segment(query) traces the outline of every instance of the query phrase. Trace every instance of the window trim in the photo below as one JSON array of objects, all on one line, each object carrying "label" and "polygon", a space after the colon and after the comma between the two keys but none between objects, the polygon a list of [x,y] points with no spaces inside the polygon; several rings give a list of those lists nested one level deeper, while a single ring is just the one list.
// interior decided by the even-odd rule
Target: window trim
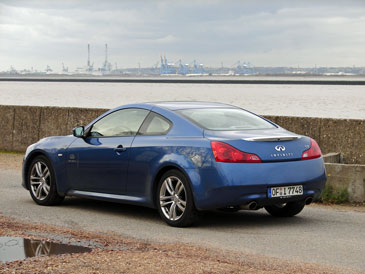
[{"label": "window trim", "polygon": [[[168,134],[172,128],[173,126],[173,124],[169,119],[162,115],[151,110],[142,124],[138,132],[137,131],[137,136],[163,136]],[[146,131],[148,127],[151,123],[154,117],[156,117],[160,118],[169,124],[169,128],[164,132],[157,133],[153,134],[149,133],[146,133]]]},{"label": "window trim", "polygon": [[[149,115],[150,115],[151,111],[148,109],[141,108],[135,107],[127,107],[129,108],[116,109],[115,111],[111,112],[106,115],[101,117],[96,121],[88,128],[87,129],[87,134],[86,138],[106,138],[125,137],[134,137],[138,135],[139,131]],[[90,135],[93,127],[94,127],[95,124],[108,116],[119,111],[127,110],[131,110],[129,109],[143,110],[147,112],[147,114],[140,126],[134,135],[128,136],[123,135],[111,136],[94,136]]]}]

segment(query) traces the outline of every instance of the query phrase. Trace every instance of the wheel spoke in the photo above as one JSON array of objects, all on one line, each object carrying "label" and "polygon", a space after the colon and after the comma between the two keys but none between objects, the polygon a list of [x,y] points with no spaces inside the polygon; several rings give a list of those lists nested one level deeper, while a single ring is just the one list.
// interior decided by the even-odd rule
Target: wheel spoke
[{"label": "wheel spoke", "polygon": [[40,162],[37,162],[35,165],[37,175],[40,177],[42,177],[43,173],[42,171],[42,167]]},{"label": "wheel spoke", "polygon": [[176,204],[181,211],[184,212],[185,208],[182,204],[183,203],[180,202],[176,203]]},{"label": "wheel spoke", "polygon": [[43,190],[46,195],[48,195],[50,187],[46,184],[43,184]]},{"label": "wheel spoke", "polygon": [[174,221],[177,217],[177,214],[176,203],[174,203],[173,206],[174,206],[173,215],[173,219]]},{"label": "wheel spoke", "polygon": [[174,195],[174,190],[173,192],[174,187],[173,189],[171,178],[167,178],[165,181],[166,188],[170,195]]},{"label": "wheel spoke", "polygon": [[177,191],[178,192],[180,187],[182,184],[180,180],[176,183],[174,191],[177,195]]},{"label": "wheel spoke", "polygon": [[160,204],[162,207],[166,207],[165,206],[170,204],[174,202],[172,201],[162,202],[161,200]]},{"label": "wheel spoke", "polygon": [[171,220],[175,220],[176,218],[176,205],[177,204],[173,203],[170,208],[169,211],[169,217]]},{"label": "wheel spoke", "polygon": [[42,187],[41,183],[37,188],[35,194],[35,195],[39,200],[41,197],[41,193]]},{"label": "wheel spoke", "polygon": [[45,174],[43,176],[46,180],[50,175],[50,173],[47,167],[46,167],[43,173]]},{"label": "wheel spoke", "polygon": [[39,180],[42,178],[35,176],[31,176],[30,179],[33,180]]},{"label": "wheel spoke", "polygon": [[184,200],[180,199],[179,198],[179,203],[183,205],[185,207],[186,206],[186,202]]},{"label": "wheel spoke", "polygon": [[170,200],[173,199],[174,196],[160,196],[160,200],[162,201],[170,199]]},{"label": "wheel spoke", "polygon": [[41,184],[41,182],[39,181],[31,181],[30,183],[32,186]]},{"label": "wheel spoke", "polygon": [[177,191],[176,192],[177,195],[181,195],[179,194],[184,190],[184,186],[181,182],[181,185]]}]

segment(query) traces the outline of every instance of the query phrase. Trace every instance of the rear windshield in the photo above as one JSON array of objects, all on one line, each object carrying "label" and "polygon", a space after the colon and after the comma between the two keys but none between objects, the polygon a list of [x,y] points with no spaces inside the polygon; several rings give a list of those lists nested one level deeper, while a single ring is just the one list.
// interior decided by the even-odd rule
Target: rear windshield
[{"label": "rear windshield", "polygon": [[241,109],[227,108],[205,108],[201,109],[190,109],[178,110],[176,111],[190,120],[199,126],[206,129],[210,130],[233,131],[239,130],[260,129],[264,129],[275,128],[274,125],[259,117],[246,111]]}]

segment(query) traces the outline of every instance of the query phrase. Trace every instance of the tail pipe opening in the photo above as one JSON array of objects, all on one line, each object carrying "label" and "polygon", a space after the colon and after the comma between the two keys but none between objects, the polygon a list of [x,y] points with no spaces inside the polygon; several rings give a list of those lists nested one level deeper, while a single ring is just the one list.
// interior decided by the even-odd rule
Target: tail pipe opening
[{"label": "tail pipe opening", "polygon": [[249,203],[244,205],[241,205],[240,208],[246,210],[255,210],[259,207],[258,206],[257,202],[253,201]]},{"label": "tail pipe opening", "polygon": [[309,197],[305,199],[305,204],[308,205],[312,203],[313,199],[312,197]]}]

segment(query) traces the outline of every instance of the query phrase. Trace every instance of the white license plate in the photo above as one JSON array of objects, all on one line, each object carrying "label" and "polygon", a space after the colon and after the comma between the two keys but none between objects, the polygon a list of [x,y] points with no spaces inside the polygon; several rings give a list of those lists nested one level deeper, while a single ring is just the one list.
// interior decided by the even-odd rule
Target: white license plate
[{"label": "white license plate", "polygon": [[303,186],[301,185],[294,185],[296,186],[291,186],[273,187],[268,189],[268,196],[269,198],[286,197],[296,196],[303,195]]}]

